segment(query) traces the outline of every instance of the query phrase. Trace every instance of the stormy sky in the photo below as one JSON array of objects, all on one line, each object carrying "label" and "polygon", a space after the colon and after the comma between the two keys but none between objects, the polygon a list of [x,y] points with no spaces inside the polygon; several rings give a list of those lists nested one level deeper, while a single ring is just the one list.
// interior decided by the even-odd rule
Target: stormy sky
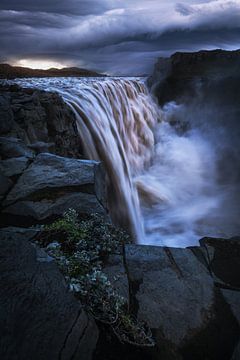
[{"label": "stormy sky", "polygon": [[78,66],[118,75],[136,75],[149,73],[157,57],[162,56],[167,56],[177,51],[193,51],[201,49],[213,49],[217,48],[230,49],[240,48],[240,0],[186,0],[180,1],[170,0],[7,0],[0,0],[0,61],[32,66],[37,65]]}]

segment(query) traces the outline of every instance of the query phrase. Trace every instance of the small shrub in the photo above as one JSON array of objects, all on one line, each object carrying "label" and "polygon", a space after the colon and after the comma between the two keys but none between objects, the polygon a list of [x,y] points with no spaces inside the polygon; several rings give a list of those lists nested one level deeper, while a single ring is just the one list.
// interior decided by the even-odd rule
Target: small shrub
[{"label": "small shrub", "polygon": [[130,242],[129,236],[123,231],[106,222],[103,218],[96,214],[92,214],[87,220],[79,220],[77,212],[70,208],[63,216],[63,218],[56,221],[50,225],[44,227],[38,240],[50,255],[55,258],[69,285],[70,290],[74,292],[75,296],[79,298],[87,311],[91,313],[97,320],[109,325],[120,341],[142,346],[153,346],[154,344],[150,331],[145,325],[135,320],[128,311],[128,307],[124,299],[115,290],[108,278],[106,274],[102,271],[102,267],[108,256],[113,253],[120,253],[124,244]]}]

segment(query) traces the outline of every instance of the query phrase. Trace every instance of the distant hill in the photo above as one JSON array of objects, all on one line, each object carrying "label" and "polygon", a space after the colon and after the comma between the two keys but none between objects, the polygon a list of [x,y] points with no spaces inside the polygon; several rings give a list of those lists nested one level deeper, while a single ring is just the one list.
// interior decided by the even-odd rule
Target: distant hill
[{"label": "distant hill", "polygon": [[90,70],[74,67],[67,68],[67,67],[60,69],[53,68],[46,70],[37,69],[33,69],[25,67],[12,66],[8,64],[0,64],[0,79],[12,79],[16,78],[35,77],[95,77],[106,76]]}]

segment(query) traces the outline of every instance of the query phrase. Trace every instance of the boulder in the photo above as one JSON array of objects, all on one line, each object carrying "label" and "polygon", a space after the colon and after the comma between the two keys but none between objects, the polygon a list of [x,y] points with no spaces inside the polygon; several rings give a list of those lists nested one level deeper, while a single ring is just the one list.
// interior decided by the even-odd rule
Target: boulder
[{"label": "boulder", "polygon": [[3,203],[3,214],[8,217],[24,216],[30,222],[35,221],[43,221],[57,215],[62,215],[68,208],[73,208],[81,214],[88,213],[98,213],[105,214],[105,210],[101,204],[102,199],[98,199],[98,194],[103,194],[105,190],[104,173],[98,170],[102,165],[97,161],[79,160],[57,156],[49,153],[40,153],[31,164],[18,179],[15,185],[10,192]]},{"label": "boulder", "polygon": [[230,359],[240,338],[239,313],[237,305],[239,300],[239,293],[225,293],[216,285],[206,265],[207,260],[203,261],[190,249],[183,249],[134,245],[125,245],[125,257],[126,271],[128,275],[130,295],[130,305],[137,318],[148,323],[156,339],[156,347],[153,359],[188,359],[201,360]]},{"label": "boulder", "polygon": [[98,338],[98,331],[92,318],[84,312],[80,302],[70,293],[63,277],[52,258],[30,242],[35,235],[33,230],[27,230],[10,228],[0,230],[0,340],[0,359],[5,360],[25,360],[30,359],[43,360],[70,360],[79,359],[90,360]]}]

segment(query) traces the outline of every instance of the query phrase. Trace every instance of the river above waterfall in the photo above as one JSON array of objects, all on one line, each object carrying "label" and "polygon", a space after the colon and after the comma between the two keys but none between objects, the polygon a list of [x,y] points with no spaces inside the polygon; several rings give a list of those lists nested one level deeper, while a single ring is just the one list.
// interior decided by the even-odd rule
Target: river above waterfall
[{"label": "river above waterfall", "polygon": [[[222,144],[227,137],[224,126],[219,126],[216,132],[216,123],[206,123],[194,113],[186,115],[184,107],[171,102],[160,108],[150,94],[143,78],[31,78],[14,81],[25,87],[31,87],[59,93],[70,107],[76,116],[79,135],[87,158],[103,161],[107,174],[108,202],[111,216],[114,222],[129,229],[135,236],[139,243],[180,247],[195,245],[202,236],[230,237],[240,232],[239,215],[239,178],[235,171],[235,155],[230,143]],[[230,157],[232,162],[228,167]],[[226,153],[230,154],[226,159]]]}]

